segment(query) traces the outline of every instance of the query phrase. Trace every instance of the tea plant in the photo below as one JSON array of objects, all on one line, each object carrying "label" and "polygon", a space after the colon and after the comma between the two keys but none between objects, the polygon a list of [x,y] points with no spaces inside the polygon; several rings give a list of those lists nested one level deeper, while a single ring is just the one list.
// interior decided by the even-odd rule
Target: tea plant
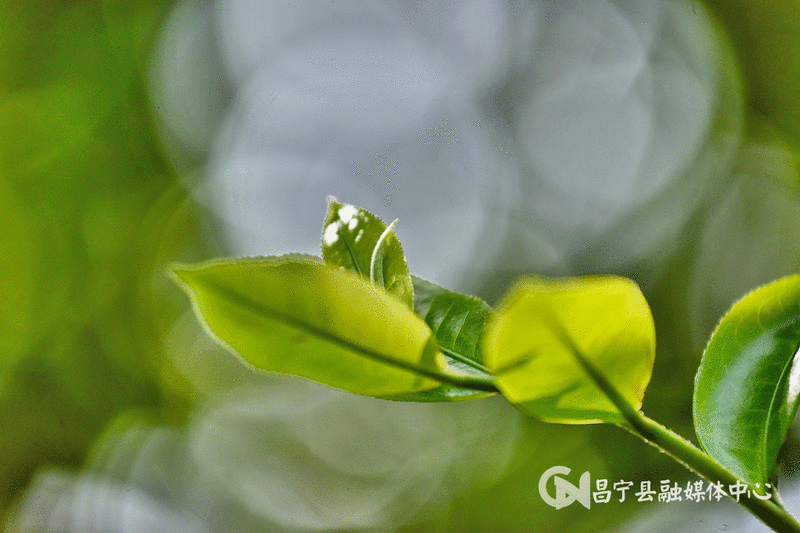
[{"label": "tea plant", "polygon": [[628,430],[718,486],[747,488],[757,497],[734,499],[775,530],[800,532],[800,525],[781,505],[777,490],[778,456],[798,408],[800,369],[795,361],[800,343],[800,275],[789,276],[757,289],[738,301],[720,321],[707,346],[695,382],[693,404],[696,433],[703,451],[640,411],[655,358],[655,328],[648,304],[634,281],[612,275],[557,279],[529,276],[518,281],[497,310],[475,297],[456,293],[411,275],[394,229],[364,209],[330,200],[323,229],[321,258],[307,255],[216,260],[195,265],[172,265],[172,271],[212,336],[257,369],[298,375],[358,394],[401,401],[434,402],[459,401],[499,393],[526,415],[542,421],[567,424],[610,423]]}]

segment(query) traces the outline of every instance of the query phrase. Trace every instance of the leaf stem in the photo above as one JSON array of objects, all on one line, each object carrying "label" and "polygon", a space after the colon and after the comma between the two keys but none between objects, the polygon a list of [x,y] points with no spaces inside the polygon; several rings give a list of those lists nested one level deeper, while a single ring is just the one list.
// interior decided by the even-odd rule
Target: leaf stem
[{"label": "leaf stem", "polygon": [[[691,470],[713,483],[720,483],[726,488],[743,482],[719,463],[684,438],[650,418],[632,406],[592,363],[576,350],[574,354],[583,367],[620,412],[625,422],[619,425],[651,445],[666,453]],[[800,533],[800,523],[776,502],[771,498],[764,500],[757,497],[749,497],[736,499],[726,493],[729,497],[774,530],[787,533],[791,532]]]},{"label": "leaf stem", "polygon": [[445,347],[439,345],[439,349],[448,356],[473,368],[483,373],[491,376],[492,372],[486,367],[478,362],[471,359],[466,356]]},{"label": "leaf stem", "polygon": [[459,387],[485,392],[499,393],[500,392],[492,379],[468,376],[460,376],[444,373],[434,373],[430,377],[439,381],[445,383]]},{"label": "leaf stem", "polygon": [[498,393],[500,392],[491,377],[486,378],[474,376],[458,375],[422,367],[406,361],[402,361],[384,356],[373,352],[369,352],[359,347],[354,348],[387,364],[411,371],[437,381],[458,387],[480,391]]},{"label": "leaf stem", "polygon": [[[570,349],[579,363],[619,411],[623,420],[619,425],[651,445],[666,453],[681,464],[713,483],[720,483],[727,487],[743,483],[739,478],[691,443],[679,435],[648,417],[632,405],[591,361],[585,357],[556,321],[554,331]],[[749,497],[736,499],[726,492],[729,497],[774,530],[784,533],[800,533],[800,523],[779,504],[771,498],[763,500]]]},{"label": "leaf stem", "polygon": [[[636,415],[626,419],[630,427],[623,426],[646,442],[663,451],[685,466],[713,483],[720,482],[725,488],[742,483],[736,476],[687,440],[636,410]],[[800,524],[797,520],[771,498],[764,500],[754,497],[739,498],[739,501],[728,495],[735,501],[775,531],[800,533]]]},{"label": "leaf stem", "polygon": [[345,341],[339,340],[339,343],[355,351],[358,351],[371,358],[382,362],[386,364],[407,370],[443,383],[449,384],[458,387],[476,390],[478,391],[500,393],[491,377],[486,378],[482,377],[456,375],[421,366],[408,361],[401,360],[373,351],[364,348],[358,345]]}]

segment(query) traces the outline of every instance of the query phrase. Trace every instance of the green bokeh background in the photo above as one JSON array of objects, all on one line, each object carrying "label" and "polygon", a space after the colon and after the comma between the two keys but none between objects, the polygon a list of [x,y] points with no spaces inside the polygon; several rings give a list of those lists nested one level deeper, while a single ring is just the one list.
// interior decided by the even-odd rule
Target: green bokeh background
[{"label": "green bokeh background", "polygon": [[[146,91],[147,57],[171,3],[146,0],[108,2],[80,1],[7,3],[0,5],[0,297],[0,500],[4,515],[37,471],[52,466],[79,471],[97,441],[119,417],[140,416],[159,424],[181,425],[190,414],[198,393],[170,366],[163,342],[166,330],[187,304],[162,273],[166,261],[193,261],[216,255],[202,229],[203,214],[189,201],[159,143]],[[635,506],[617,506],[587,510],[575,506],[558,512],[542,504],[535,487],[542,472],[568,455],[577,471],[591,470],[594,477],[649,479],[685,474],[677,466],[617,428],[552,426],[528,421],[523,431],[522,444],[507,477],[497,485],[457,496],[445,531],[519,531],[522,523],[531,531],[596,531],[633,511]],[[800,145],[800,1],[709,0],[707,4],[731,39],[738,59],[746,96],[748,137],[784,146],[792,157],[792,188],[797,186]],[[686,342],[691,326],[687,317],[687,286],[697,242],[691,242],[674,260],[663,282],[649,294],[659,336],[656,369],[644,408],[653,417],[690,436],[691,383],[700,356],[696,347]],[[800,257],[800,244],[784,253]],[[423,523],[408,529],[423,531],[430,525]]]},{"label": "green bokeh background", "polygon": [[163,361],[157,324],[171,312],[165,299],[153,304],[162,254],[190,254],[197,240],[177,179],[158,147],[144,86],[144,61],[154,34],[169,5],[159,2],[5,2],[0,9],[0,124],[0,241],[4,242],[0,263],[0,343],[3,347],[0,374],[0,503],[5,509],[38,468],[48,464],[79,467],[96,438],[116,415],[134,407],[162,419],[180,418],[185,410],[185,389],[163,386]]}]

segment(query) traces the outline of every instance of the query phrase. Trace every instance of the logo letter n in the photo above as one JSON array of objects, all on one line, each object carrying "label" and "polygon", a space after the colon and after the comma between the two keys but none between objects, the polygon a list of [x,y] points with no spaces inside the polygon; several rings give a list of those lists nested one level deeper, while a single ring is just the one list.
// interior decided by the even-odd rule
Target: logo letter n
[{"label": "logo letter n", "polygon": [[[556,474],[567,476],[571,471],[568,467],[560,466],[554,466],[544,472],[539,481],[539,493],[545,503],[557,509],[560,509],[569,505],[576,500],[589,510],[591,503],[590,487],[591,483],[590,474],[587,470],[580,478],[579,488]],[[551,496],[547,491],[547,484],[551,477],[553,479],[556,490],[555,497]]]}]

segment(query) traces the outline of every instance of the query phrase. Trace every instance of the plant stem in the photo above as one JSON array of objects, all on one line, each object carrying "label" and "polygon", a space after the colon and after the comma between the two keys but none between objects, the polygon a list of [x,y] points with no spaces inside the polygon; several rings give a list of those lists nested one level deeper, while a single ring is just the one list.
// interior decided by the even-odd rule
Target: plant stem
[{"label": "plant stem", "polygon": [[[708,455],[682,437],[646,416],[630,403],[593,363],[585,357],[559,323],[554,321],[554,331],[571,350],[577,361],[596,384],[620,412],[623,422],[618,424],[651,445],[666,453],[691,470],[713,483],[721,483],[728,487],[741,482],[738,478]],[[771,528],[782,533],[800,533],[800,523],[773,499],[743,498],[735,499],[728,495],[734,501],[745,508]]]},{"label": "plant stem", "polygon": [[421,366],[408,361],[404,361],[367,350],[359,346],[347,343],[347,347],[360,352],[374,359],[379,360],[386,364],[407,370],[443,383],[463,388],[484,392],[500,393],[491,375],[483,377],[454,374]]},{"label": "plant stem", "polygon": [[491,376],[483,377],[461,375],[453,374],[429,368],[406,361],[393,358],[373,351],[367,350],[362,347],[340,340],[339,342],[353,350],[358,351],[373,359],[381,361],[386,364],[407,370],[443,383],[459,387],[485,392],[500,393]]},{"label": "plant stem", "polygon": [[476,377],[451,374],[443,372],[427,371],[420,369],[413,369],[417,372],[440,382],[459,387],[485,392],[499,393],[500,392],[491,378]]},{"label": "plant stem", "polygon": [[[726,488],[741,482],[736,476],[694,445],[677,434],[646,416],[632,405],[595,366],[572,345],[576,357],[586,371],[617,408],[625,422],[619,425],[672,457],[677,461],[706,479],[712,483],[721,482]],[[800,533],[800,523],[776,502],[771,498],[764,500],[749,497],[736,499],[728,495],[735,501],[771,528],[782,533]]]},{"label": "plant stem", "polygon": [[[720,482],[727,487],[741,482],[736,476],[687,440],[638,411],[631,409],[635,414],[631,416],[625,415],[626,420],[631,427],[623,426],[646,442],[665,452],[682,464],[713,483]],[[764,500],[758,498],[742,497],[736,502],[775,531],[784,532],[800,532],[800,523],[791,515],[771,498]]]}]

